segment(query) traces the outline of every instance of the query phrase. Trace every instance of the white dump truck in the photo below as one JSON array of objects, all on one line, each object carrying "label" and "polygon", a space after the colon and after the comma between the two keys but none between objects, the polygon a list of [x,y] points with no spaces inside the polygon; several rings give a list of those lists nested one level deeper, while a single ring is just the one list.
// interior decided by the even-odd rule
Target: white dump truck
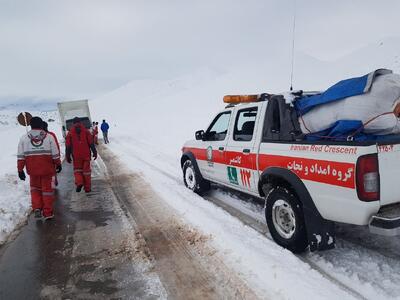
[{"label": "white dump truck", "polygon": [[80,118],[81,122],[83,123],[85,127],[89,129],[92,123],[89,109],[88,100],[78,100],[74,101],[66,101],[57,103],[61,122],[62,126],[62,132],[65,139],[67,132],[73,124],[73,119],[76,117]]}]

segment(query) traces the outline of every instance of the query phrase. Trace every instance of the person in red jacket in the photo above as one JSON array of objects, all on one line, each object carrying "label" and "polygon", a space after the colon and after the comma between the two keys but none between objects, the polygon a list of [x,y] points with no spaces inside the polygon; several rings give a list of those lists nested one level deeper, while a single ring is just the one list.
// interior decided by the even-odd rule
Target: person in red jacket
[{"label": "person in red jacket", "polygon": [[76,117],[73,121],[73,125],[69,131],[66,140],[66,159],[69,164],[73,161],[74,174],[76,187],[76,191],[80,192],[84,186],[84,189],[87,194],[91,191],[91,168],[90,164],[91,160],[91,152],[92,152],[94,160],[97,158],[97,151],[93,142],[93,137],[91,133],[84,126],[80,121],[80,119]]},{"label": "person in red jacket", "polygon": [[57,147],[60,153],[60,145],[57,138],[56,134],[54,132],[50,132],[48,129],[48,123],[44,121],[43,122],[42,127],[45,132],[53,136],[55,140]]},{"label": "person in red jacket", "polygon": [[94,122],[92,123],[92,127],[91,131],[93,136],[95,146],[96,145],[98,145],[98,122]]},{"label": "person in red jacket", "polygon": [[[56,134],[54,132],[50,132],[48,129],[48,123],[44,121],[43,120],[42,128],[44,131],[52,136],[54,136],[53,137],[55,141],[59,152],[61,153],[60,151],[60,147]],[[58,186],[58,181],[56,173],[54,177],[53,176],[54,181],[54,185],[55,187]]]},{"label": "person in red jacket", "polygon": [[31,129],[28,133],[21,137],[18,147],[17,161],[18,175],[21,180],[25,180],[26,176],[24,170],[25,167],[30,178],[30,184],[32,207],[36,218],[44,217],[46,220],[54,217],[53,207],[54,197],[54,190],[52,186],[52,179],[54,175],[62,170],[60,158],[60,153],[57,147],[54,137],[42,130],[43,120],[38,117],[33,117],[30,122]]}]

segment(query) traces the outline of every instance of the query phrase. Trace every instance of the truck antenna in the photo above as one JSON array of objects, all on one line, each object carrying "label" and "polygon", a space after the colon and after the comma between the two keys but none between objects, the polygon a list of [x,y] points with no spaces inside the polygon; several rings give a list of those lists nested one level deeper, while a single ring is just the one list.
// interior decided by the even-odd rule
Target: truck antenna
[{"label": "truck antenna", "polygon": [[295,38],[296,20],[296,10],[297,12],[296,5],[296,0],[294,0],[294,12],[293,21],[292,36],[292,40],[291,65],[291,72],[290,87],[290,91],[294,90],[293,89],[293,79],[294,67],[294,63],[295,57],[294,59],[295,52],[294,54],[295,48]]}]

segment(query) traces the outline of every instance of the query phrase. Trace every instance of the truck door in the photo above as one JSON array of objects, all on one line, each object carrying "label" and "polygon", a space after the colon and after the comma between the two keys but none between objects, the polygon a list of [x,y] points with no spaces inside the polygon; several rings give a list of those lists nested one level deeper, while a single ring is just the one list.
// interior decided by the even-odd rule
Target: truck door
[{"label": "truck door", "polygon": [[216,116],[207,130],[204,134],[203,142],[206,152],[206,157],[207,161],[203,163],[201,168],[204,176],[212,181],[221,182],[221,178],[223,178],[226,172],[225,160],[226,160],[225,156],[226,150],[227,140],[232,111],[228,110],[221,113]]},{"label": "truck door", "polygon": [[259,112],[258,106],[252,106],[238,110],[235,116],[232,135],[230,137],[227,147],[226,158],[227,164],[225,172],[225,179],[227,184],[246,191],[257,191],[256,181],[255,179],[257,171],[257,151],[254,146],[255,144],[255,130]]}]

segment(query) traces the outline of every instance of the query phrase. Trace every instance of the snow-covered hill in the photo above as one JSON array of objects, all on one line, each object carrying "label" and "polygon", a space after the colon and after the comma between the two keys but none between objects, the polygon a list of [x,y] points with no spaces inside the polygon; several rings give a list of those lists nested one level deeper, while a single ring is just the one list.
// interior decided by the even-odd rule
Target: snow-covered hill
[{"label": "snow-covered hill", "polygon": [[[112,127],[110,132],[111,138],[121,135],[129,135],[146,142],[155,147],[161,147],[165,152],[177,157],[182,143],[186,140],[192,138],[195,131],[206,127],[213,116],[219,109],[223,108],[222,97],[226,94],[239,93],[280,92],[288,90],[290,85],[290,61],[284,60],[289,49],[283,49],[282,55],[275,57],[246,58],[225,70],[217,69],[210,66],[199,69],[182,77],[168,80],[135,80],[120,88],[92,101],[91,106],[95,120],[107,119]],[[322,61],[303,53],[297,53],[295,62],[294,83],[294,89],[313,90],[322,90],[342,79],[365,74],[377,68],[388,68],[400,72],[400,38],[391,38],[382,40],[358,50],[335,61]]]}]

